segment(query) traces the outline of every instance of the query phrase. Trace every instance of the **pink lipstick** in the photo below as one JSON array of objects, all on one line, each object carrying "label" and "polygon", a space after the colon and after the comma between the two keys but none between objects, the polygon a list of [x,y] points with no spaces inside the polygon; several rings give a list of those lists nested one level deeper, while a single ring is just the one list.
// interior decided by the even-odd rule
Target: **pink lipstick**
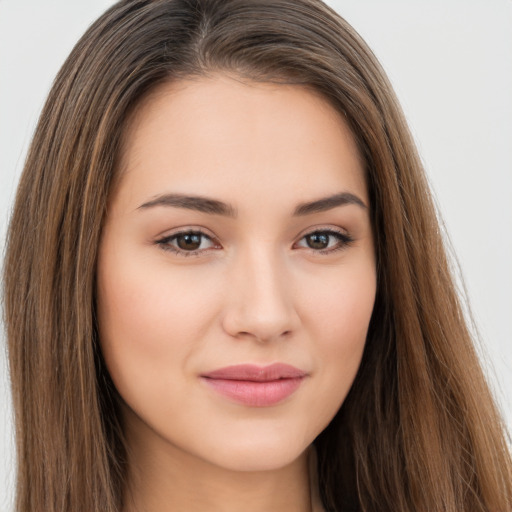
[{"label": "pink lipstick", "polygon": [[281,363],[277,363],[263,367],[247,364],[226,367],[201,375],[202,380],[215,391],[228,398],[241,404],[253,407],[266,407],[274,405],[282,401],[292,394],[299,388],[307,373],[292,366]]}]

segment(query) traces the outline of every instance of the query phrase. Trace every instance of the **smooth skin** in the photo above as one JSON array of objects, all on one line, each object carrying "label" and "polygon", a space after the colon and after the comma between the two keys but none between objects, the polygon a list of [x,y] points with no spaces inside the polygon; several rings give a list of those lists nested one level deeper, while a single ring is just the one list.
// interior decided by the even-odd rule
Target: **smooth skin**
[{"label": "smooth skin", "polygon": [[[141,103],[129,123],[125,138],[118,181],[112,191],[98,259],[98,317],[101,345],[107,366],[121,397],[129,460],[129,482],[125,498],[125,512],[228,512],[311,511],[307,449],[337,412],[351,386],[361,360],[376,291],[376,269],[367,190],[361,158],[352,135],[342,116],[320,96],[301,86],[256,83],[221,74],[162,85]],[[248,363],[263,366],[278,362],[292,365],[307,373],[296,392],[271,407],[253,407],[234,402],[205,384],[202,374],[227,366]]]}]

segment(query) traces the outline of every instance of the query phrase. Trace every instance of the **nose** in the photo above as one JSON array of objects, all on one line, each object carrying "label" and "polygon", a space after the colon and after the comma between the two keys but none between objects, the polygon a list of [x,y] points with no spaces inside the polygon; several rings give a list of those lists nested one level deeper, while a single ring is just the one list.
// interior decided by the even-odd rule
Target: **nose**
[{"label": "nose", "polygon": [[290,336],[297,328],[300,321],[293,300],[293,286],[286,267],[286,262],[281,260],[278,255],[262,250],[253,250],[237,259],[229,276],[229,284],[227,288],[227,304],[223,318],[223,327],[226,332],[237,339],[247,338],[262,342],[266,342]]}]

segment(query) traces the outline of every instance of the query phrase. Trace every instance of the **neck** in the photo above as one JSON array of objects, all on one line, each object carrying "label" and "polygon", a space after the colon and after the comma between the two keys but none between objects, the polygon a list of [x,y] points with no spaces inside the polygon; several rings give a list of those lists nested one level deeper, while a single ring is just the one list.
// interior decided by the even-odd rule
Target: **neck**
[{"label": "neck", "polygon": [[125,496],[124,512],[172,512],[179,511],[196,512],[208,510],[210,512],[261,512],[276,511],[311,512],[311,506],[307,451],[290,463],[281,468],[262,471],[235,471],[223,468],[185,452],[163,440],[150,442],[133,439],[127,436],[129,473]]}]

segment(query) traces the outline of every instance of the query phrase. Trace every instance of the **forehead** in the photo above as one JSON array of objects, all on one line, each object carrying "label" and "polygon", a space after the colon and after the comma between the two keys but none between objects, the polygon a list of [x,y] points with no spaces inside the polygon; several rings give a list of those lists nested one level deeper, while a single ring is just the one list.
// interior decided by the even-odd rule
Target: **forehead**
[{"label": "forehead", "polygon": [[267,194],[274,185],[275,193],[285,190],[292,194],[302,196],[294,199],[307,200],[312,195],[325,195],[341,188],[351,188],[360,195],[367,196],[362,161],[353,136],[343,116],[320,95],[303,86],[243,81],[235,77],[218,75],[163,84],[144,99],[133,113],[125,134],[120,167],[121,185],[148,196],[164,192],[163,187],[179,193],[200,193],[207,195],[239,196],[241,186],[247,194]]}]

